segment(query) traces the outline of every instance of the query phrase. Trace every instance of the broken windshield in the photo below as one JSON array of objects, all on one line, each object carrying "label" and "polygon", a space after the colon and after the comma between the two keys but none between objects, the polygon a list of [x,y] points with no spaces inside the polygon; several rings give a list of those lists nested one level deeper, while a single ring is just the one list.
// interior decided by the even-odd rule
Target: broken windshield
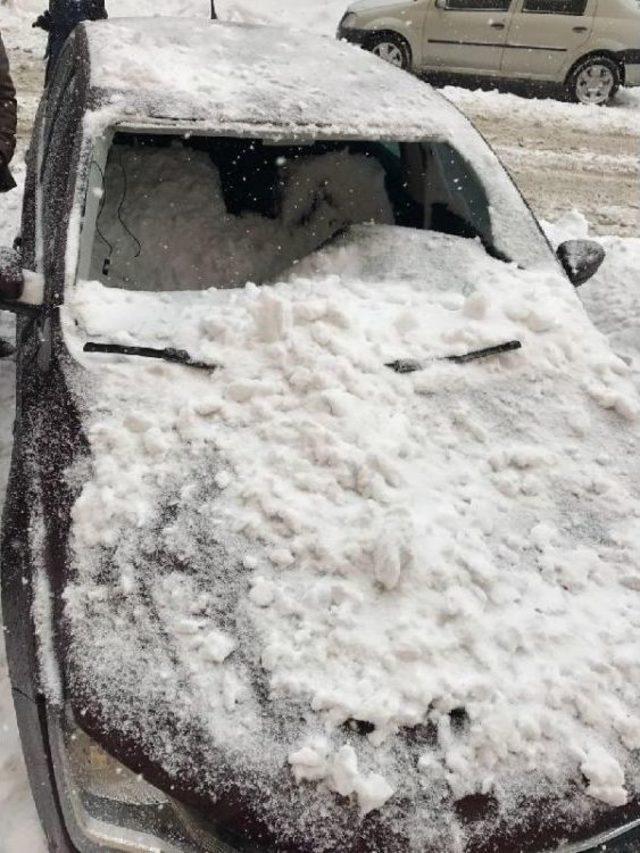
[{"label": "broken windshield", "polygon": [[393,225],[480,239],[490,253],[501,257],[495,249],[486,191],[471,167],[451,146],[440,143],[403,143],[371,141],[320,141],[310,144],[277,145],[253,139],[160,136],[117,133],[103,165],[95,158],[91,166],[95,192],[100,196],[88,277],[107,286],[146,291],[176,291],[240,287],[250,281],[259,284],[275,279],[353,224]]}]

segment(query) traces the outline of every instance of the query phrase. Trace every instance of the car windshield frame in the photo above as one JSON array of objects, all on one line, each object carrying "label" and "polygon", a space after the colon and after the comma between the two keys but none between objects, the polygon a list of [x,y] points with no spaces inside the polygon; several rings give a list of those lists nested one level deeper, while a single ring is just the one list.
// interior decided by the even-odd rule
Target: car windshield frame
[{"label": "car windshield frame", "polygon": [[[65,291],[71,292],[77,282],[87,276],[95,225],[100,203],[100,184],[114,136],[119,133],[132,134],[166,135],[186,138],[197,136],[215,138],[260,139],[270,144],[303,146],[324,142],[355,142],[449,144],[478,180],[488,197],[491,226],[497,256],[522,268],[542,265],[558,270],[558,264],[551,246],[539,223],[522,195],[490,147],[471,125],[470,133],[477,135],[484,149],[485,157],[471,158],[461,145],[455,145],[446,133],[430,135],[400,129],[379,135],[370,127],[358,132],[351,128],[337,128],[293,122],[287,125],[248,121],[213,123],[210,119],[162,116],[120,117],[115,120],[112,114],[111,120],[86,122],[74,206],[78,211],[70,220],[66,259]],[[539,238],[533,251],[529,242],[526,248],[531,257],[519,256],[518,251],[512,251],[508,232],[501,229],[491,188],[491,176],[506,180],[511,191],[507,200],[510,208],[504,221],[511,223],[518,217],[529,238],[535,235]],[[64,302],[64,292],[59,302]]]}]

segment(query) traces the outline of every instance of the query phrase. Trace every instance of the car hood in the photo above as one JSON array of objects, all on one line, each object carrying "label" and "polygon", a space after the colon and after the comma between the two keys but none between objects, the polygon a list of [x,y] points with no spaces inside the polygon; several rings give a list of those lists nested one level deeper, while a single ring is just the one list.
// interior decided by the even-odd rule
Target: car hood
[{"label": "car hood", "polygon": [[[550,819],[581,826],[597,810],[622,806],[636,795],[637,770],[632,755],[640,745],[636,599],[640,592],[637,437],[638,400],[624,365],[590,324],[570,284],[555,270],[525,271],[489,257],[478,241],[383,226],[359,226],[309,258],[271,286],[182,294],[135,293],[82,282],[64,310],[68,347],[86,369],[79,393],[92,459],[68,474],[81,488],[73,511],[65,605],[67,691],[88,718],[136,743],[151,761],[216,804],[241,800],[261,827],[269,826],[283,849],[317,850],[323,842],[361,850],[368,836],[387,850],[452,849],[456,834],[486,836],[498,810],[507,826],[540,823],[540,801]],[[85,340],[179,347],[219,369],[210,371],[123,357],[82,354]],[[440,359],[516,339],[520,351],[463,365]],[[460,802],[482,801],[477,825],[461,824]],[[402,376],[386,366],[398,359],[416,359],[425,368]]]},{"label": "car hood", "polygon": [[355,2],[350,4],[347,11],[357,13],[374,11],[380,9],[389,9],[400,6],[407,6],[411,5],[405,1],[407,0],[358,0]]}]

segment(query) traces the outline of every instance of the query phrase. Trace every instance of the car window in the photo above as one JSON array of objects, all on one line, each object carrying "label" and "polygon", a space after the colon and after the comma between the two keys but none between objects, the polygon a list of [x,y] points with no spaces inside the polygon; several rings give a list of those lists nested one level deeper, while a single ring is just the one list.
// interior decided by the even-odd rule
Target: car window
[{"label": "car window", "polygon": [[379,141],[320,141],[307,145],[274,145],[259,139],[158,137],[120,133],[113,140],[102,179],[101,207],[97,213],[89,275],[107,286],[159,292],[241,287],[250,281],[259,284],[271,281],[351,226],[365,223],[434,231],[481,240],[486,249],[495,256],[490,208],[485,188],[469,164],[450,145],[434,142],[390,143]]},{"label": "car window", "polygon": [[446,4],[445,8],[449,10],[468,11],[508,11],[511,0],[446,0]]},{"label": "car window", "polygon": [[523,12],[527,13],[548,14],[554,14],[580,16],[584,14],[588,0],[524,0]]},{"label": "car window", "polygon": [[428,213],[431,229],[464,237],[478,237],[490,253],[496,255],[494,248],[488,198],[484,187],[473,169],[449,143],[433,143],[430,147],[430,179],[427,185],[427,201]]}]

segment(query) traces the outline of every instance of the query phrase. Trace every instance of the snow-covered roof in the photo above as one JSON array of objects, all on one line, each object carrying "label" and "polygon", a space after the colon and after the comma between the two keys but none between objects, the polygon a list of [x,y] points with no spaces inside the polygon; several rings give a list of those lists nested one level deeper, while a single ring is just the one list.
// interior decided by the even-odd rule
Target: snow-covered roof
[{"label": "snow-covered roof", "polygon": [[376,129],[388,133],[389,137],[442,134],[447,123],[459,129],[462,119],[457,110],[429,86],[356,47],[310,33],[277,28],[198,20],[165,18],[151,19],[132,18],[87,24],[93,87],[127,94],[128,111],[152,117],[212,120],[218,123],[268,124],[281,127],[320,126],[345,133]]}]

